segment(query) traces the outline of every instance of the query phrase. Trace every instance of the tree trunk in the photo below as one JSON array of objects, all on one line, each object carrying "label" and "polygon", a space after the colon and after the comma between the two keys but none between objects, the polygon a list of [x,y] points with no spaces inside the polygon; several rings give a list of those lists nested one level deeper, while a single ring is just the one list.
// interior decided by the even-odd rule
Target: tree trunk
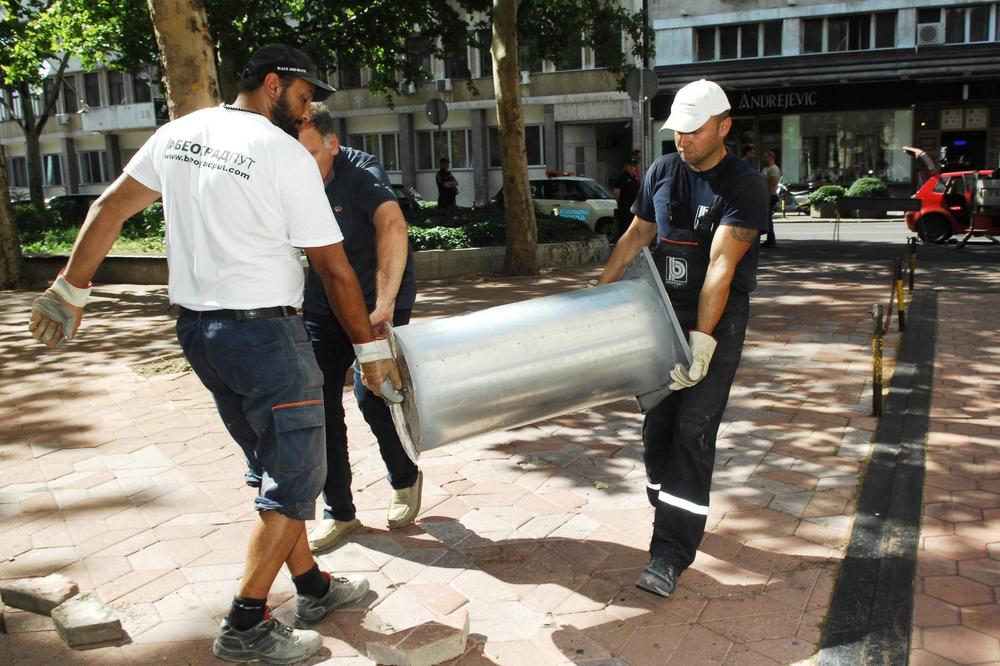
[{"label": "tree trunk", "polygon": [[26,142],[26,159],[30,200],[32,205],[40,211],[44,206],[43,178],[39,137],[41,128],[37,126],[36,118],[32,104],[31,90],[28,82],[22,82],[18,87],[20,98],[22,126]]},{"label": "tree trunk", "polygon": [[10,198],[6,169],[6,156],[2,145],[0,145],[0,289],[6,289],[16,287],[20,281],[21,255],[18,234],[13,214]]},{"label": "tree trunk", "polygon": [[208,23],[202,0],[148,0],[149,7],[163,66],[169,113],[172,120],[193,111],[219,104],[219,86]]},{"label": "tree trunk", "polygon": [[504,271],[506,275],[537,275],[537,232],[534,207],[529,188],[523,117],[520,95],[517,28],[517,13],[519,0],[494,0],[492,17],[493,27],[492,53],[494,85],[498,118],[503,180],[503,194],[507,232]]}]

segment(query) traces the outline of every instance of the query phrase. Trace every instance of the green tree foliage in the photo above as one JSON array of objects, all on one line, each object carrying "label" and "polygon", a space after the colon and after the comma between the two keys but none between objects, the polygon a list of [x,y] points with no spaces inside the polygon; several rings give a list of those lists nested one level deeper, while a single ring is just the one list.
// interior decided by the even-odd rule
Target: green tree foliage
[{"label": "green tree foliage", "polygon": [[[31,203],[39,208],[43,205],[42,170],[37,138],[54,111],[62,86],[53,84],[43,89],[43,81],[51,75],[53,81],[60,81],[71,59],[76,58],[85,69],[105,60],[114,69],[148,56],[154,43],[146,4],[128,0],[0,0],[0,93],[0,104],[4,104],[23,131],[26,139]],[[18,102],[13,109],[7,98],[16,95]],[[37,111],[31,102],[39,98],[42,103]]]}]

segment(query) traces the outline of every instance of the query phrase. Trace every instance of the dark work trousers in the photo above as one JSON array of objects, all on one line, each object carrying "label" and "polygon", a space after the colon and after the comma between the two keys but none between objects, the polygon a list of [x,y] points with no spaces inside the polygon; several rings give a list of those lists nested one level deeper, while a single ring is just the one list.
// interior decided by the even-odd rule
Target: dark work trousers
[{"label": "dark work trousers", "polygon": [[775,209],[778,203],[779,199],[778,195],[774,194],[769,196],[770,207],[768,217],[768,228],[767,235],[768,241],[776,241],[773,217],[774,219]]},{"label": "dark work trousers", "polygon": [[[349,459],[347,429],[343,404],[343,385],[346,372],[354,363],[354,393],[362,414],[375,436],[388,473],[387,478],[394,489],[403,489],[415,485],[418,469],[406,454],[396,433],[388,406],[382,399],[363,386],[350,339],[334,317],[305,312],[304,319],[318,364],[324,376],[323,394],[325,403],[326,432],[327,474],[323,492],[325,503],[324,518],[345,521],[355,519],[356,513],[351,491],[352,472]],[[397,309],[393,316],[393,326],[400,326],[409,323],[411,309]]]},{"label": "dark work trousers", "polygon": [[[665,559],[682,571],[693,562],[706,526],[717,435],[732,383],[741,358],[749,311],[749,294],[732,292],[720,321],[713,332],[717,345],[706,377],[695,386],[673,392],[646,414],[643,426],[644,457],[649,501],[655,508],[653,532],[650,549],[652,557]],[[685,334],[696,325],[697,304],[675,308]]]}]

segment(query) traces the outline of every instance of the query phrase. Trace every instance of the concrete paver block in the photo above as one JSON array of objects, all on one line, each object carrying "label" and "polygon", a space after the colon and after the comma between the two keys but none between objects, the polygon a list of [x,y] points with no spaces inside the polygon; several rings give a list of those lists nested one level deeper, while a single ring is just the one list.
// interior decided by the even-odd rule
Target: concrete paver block
[{"label": "concrete paver block", "polygon": [[52,574],[44,577],[11,580],[0,583],[0,593],[5,604],[24,610],[45,615],[49,615],[54,608],[78,593],[79,589],[75,582],[59,574]]},{"label": "concrete paver block", "polygon": [[437,622],[430,622],[386,636],[381,640],[368,642],[367,648],[368,657],[377,663],[394,666],[432,666],[458,657],[464,653],[469,632],[469,620],[468,613],[463,611],[459,617],[458,626],[451,626]]},{"label": "concrete paver block", "polygon": [[94,595],[88,593],[69,599],[51,611],[51,615],[56,629],[67,645],[71,647],[88,644],[119,640],[125,635],[119,618]]}]

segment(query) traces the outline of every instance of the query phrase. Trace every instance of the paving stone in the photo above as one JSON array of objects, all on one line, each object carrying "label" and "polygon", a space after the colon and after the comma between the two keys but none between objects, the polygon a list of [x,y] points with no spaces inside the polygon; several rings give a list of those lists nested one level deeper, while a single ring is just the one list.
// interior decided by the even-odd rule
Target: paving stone
[{"label": "paving stone", "polygon": [[120,620],[114,612],[106,606],[93,594],[84,594],[67,600],[52,610],[51,614],[56,630],[69,647],[123,639],[124,633]]},{"label": "paving stone", "polygon": [[12,607],[49,616],[51,611],[60,604],[78,593],[79,589],[75,582],[59,574],[52,574],[44,577],[12,580],[0,582],[0,595],[3,599],[4,603]]},{"label": "paving stone", "polygon": [[432,666],[458,657],[465,652],[469,631],[469,614],[463,610],[455,626],[432,622],[422,624],[405,631],[396,633],[367,643],[367,656],[377,663],[395,666]]}]

